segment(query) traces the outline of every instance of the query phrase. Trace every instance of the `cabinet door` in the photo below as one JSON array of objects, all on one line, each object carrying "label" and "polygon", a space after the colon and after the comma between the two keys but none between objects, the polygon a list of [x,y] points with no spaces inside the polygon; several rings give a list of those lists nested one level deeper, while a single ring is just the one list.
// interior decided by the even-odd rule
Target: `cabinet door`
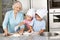
[{"label": "cabinet door", "polygon": [[30,0],[17,0],[19,1],[23,4],[22,5],[23,10],[22,10],[25,14],[27,11],[30,7]]},{"label": "cabinet door", "polygon": [[47,8],[47,0],[31,0],[31,4],[32,8],[38,9],[43,8]]}]

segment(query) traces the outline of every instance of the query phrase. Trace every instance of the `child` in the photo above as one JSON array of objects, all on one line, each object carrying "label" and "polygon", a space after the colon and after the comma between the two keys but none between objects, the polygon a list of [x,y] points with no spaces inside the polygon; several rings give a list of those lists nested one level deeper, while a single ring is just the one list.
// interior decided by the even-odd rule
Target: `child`
[{"label": "child", "polygon": [[30,25],[31,26],[33,27],[33,31],[37,32],[38,34],[42,34],[43,33],[45,29],[45,24],[46,26],[44,19],[43,21],[43,17],[47,14],[47,10],[45,9],[41,9],[37,10],[35,14],[35,18],[33,20]]},{"label": "child", "polygon": [[31,28],[29,24],[31,23],[31,22],[35,13],[35,10],[33,9],[29,9],[24,20],[18,25],[15,27],[15,32],[18,28],[19,27],[25,24],[28,30],[28,32],[31,32],[32,30],[32,26]]}]

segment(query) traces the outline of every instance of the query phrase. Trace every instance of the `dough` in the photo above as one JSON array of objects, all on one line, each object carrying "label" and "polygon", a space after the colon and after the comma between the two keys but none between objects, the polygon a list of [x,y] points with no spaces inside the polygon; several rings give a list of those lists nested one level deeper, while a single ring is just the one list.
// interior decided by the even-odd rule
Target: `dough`
[{"label": "dough", "polygon": [[21,35],[19,34],[14,34],[10,36],[18,37]]},{"label": "dough", "polygon": [[24,32],[23,35],[28,36],[32,33],[27,32]]}]

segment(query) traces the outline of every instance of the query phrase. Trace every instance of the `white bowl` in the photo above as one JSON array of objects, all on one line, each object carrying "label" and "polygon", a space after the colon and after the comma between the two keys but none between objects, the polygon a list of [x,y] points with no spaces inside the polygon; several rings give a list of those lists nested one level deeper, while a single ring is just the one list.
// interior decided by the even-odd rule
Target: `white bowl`
[{"label": "white bowl", "polygon": [[19,34],[14,34],[10,36],[16,37],[19,37],[21,35]]}]

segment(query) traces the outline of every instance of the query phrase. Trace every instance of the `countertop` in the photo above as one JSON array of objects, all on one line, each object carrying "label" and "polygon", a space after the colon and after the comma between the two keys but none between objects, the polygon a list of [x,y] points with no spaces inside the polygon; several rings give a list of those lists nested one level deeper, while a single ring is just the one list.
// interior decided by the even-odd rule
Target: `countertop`
[{"label": "countertop", "polygon": [[46,36],[35,35],[31,35],[27,36],[26,35],[22,35],[18,37],[14,37],[12,36],[4,37],[1,33],[0,36],[0,40],[48,40],[48,37]]}]

